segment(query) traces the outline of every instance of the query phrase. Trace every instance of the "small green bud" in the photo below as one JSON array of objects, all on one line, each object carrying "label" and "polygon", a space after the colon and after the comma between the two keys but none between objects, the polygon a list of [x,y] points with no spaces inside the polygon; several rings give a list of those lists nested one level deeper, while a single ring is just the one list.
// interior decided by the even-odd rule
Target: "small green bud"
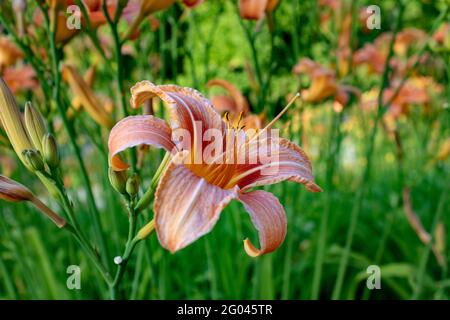
[{"label": "small green bud", "polygon": [[42,116],[38,110],[28,101],[25,105],[25,110],[24,114],[25,126],[28,133],[35,148],[41,152],[43,152],[42,140],[44,136],[47,132],[45,124]]},{"label": "small green bud", "polygon": [[53,135],[49,134],[45,134],[42,142],[44,159],[47,164],[50,168],[55,169],[59,166],[60,162],[60,158],[58,146],[56,140]]},{"label": "small green bud", "polygon": [[26,150],[22,152],[26,163],[32,170],[40,172],[45,171],[45,166],[41,155],[39,151],[33,150]]},{"label": "small green bud", "polygon": [[127,180],[126,185],[126,192],[132,197],[134,197],[138,194],[139,190],[140,183],[138,175],[135,173]]},{"label": "small green bud", "polygon": [[126,188],[127,182],[127,175],[125,171],[115,171],[110,167],[108,172],[109,176],[109,179],[112,186],[118,193],[122,194],[126,194],[127,192]]}]

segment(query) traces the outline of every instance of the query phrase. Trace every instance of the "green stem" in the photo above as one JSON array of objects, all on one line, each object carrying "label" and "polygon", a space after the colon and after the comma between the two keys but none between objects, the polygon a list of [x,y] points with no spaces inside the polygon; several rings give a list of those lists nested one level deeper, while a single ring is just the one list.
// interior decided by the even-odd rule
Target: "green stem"
[{"label": "green stem", "polygon": [[435,230],[437,225],[440,220],[445,208],[446,203],[449,192],[450,191],[448,185],[441,195],[437,210],[434,218],[433,223],[430,234],[431,235],[431,239],[425,249],[425,251],[422,256],[419,265],[418,273],[417,278],[417,284],[411,298],[413,300],[417,300],[420,296],[422,289],[424,281],[426,268],[429,257],[431,253],[432,248],[434,244]]},{"label": "green stem", "polygon": [[[129,111],[128,113],[127,106],[126,97],[124,83],[124,68],[122,52],[122,42],[119,35],[118,28],[118,20],[123,9],[123,7],[119,7],[116,11],[115,17],[113,21],[108,13],[106,1],[103,1],[102,8],[103,13],[105,16],[111,31],[113,38],[114,48],[116,63],[116,68],[115,79],[119,94],[119,99],[122,111],[123,118],[129,116]],[[135,148],[130,150],[132,170],[137,173],[137,156]]]},{"label": "green stem", "polygon": [[171,156],[170,152],[167,152],[164,157],[159,166],[152,179],[150,186],[138,202],[134,210],[135,210],[137,214],[146,208],[150,205],[153,199],[155,190],[159,181],[161,176],[169,163],[170,163],[171,157]]},{"label": "green stem", "polygon": [[140,240],[134,237],[136,230],[136,222],[137,214],[134,209],[134,201],[129,201],[127,205],[129,217],[129,228],[127,240],[126,244],[125,249],[115,275],[114,280],[110,285],[110,289],[111,299],[113,300],[117,298],[117,294],[121,282],[125,273],[126,268],[130,257],[136,245]]}]

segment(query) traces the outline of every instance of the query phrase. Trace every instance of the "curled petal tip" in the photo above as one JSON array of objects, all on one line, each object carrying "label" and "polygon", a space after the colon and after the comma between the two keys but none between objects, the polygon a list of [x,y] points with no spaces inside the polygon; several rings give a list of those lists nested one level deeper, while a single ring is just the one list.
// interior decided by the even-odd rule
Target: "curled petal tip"
[{"label": "curled petal tip", "polygon": [[255,258],[261,255],[261,251],[254,246],[248,238],[246,238],[243,242],[245,251],[249,256]]}]

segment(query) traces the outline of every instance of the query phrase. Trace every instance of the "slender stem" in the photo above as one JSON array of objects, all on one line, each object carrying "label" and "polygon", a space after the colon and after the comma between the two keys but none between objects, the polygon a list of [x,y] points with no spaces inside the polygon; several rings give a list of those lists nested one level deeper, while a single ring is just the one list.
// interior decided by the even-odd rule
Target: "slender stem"
[{"label": "slender stem", "polygon": [[99,39],[97,36],[96,31],[92,28],[92,24],[88,13],[86,9],[86,8],[82,2],[82,0],[77,0],[77,3],[80,8],[84,18],[86,22],[86,31],[90,39],[99,53],[105,61],[109,61],[102,47]]},{"label": "slender stem", "polygon": [[[105,16],[111,31],[113,38],[114,48],[116,63],[116,68],[115,79],[119,94],[119,99],[122,111],[123,117],[127,117],[129,114],[127,107],[126,97],[124,83],[124,66],[122,52],[122,45],[123,43],[120,39],[118,28],[118,20],[123,9],[123,7],[119,7],[116,11],[115,15],[114,20],[109,15],[106,1],[103,1],[102,8],[103,13]],[[132,170],[137,173],[137,156],[135,148],[130,150]]]},{"label": "slender stem", "polygon": [[113,280],[108,272],[102,263],[99,259],[98,256],[93,248],[89,245],[87,241],[71,224],[67,223],[64,227],[64,229],[68,231],[74,236],[81,246],[84,251],[88,256],[103,277],[105,281],[108,285],[112,284]]},{"label": "slender stem", "polygon": [[126,244],[125,249],[115,275],[114,280],[110,285],[110,289],[111,299],[113,300],[117,298],[117,293],[119,290],[120,284],[124,276],[129,259],[137,243],[143,240],[134,236],[136,229],[136,222],[137,214],[134,208],[134,201],[128,201],[127,206],[129,217],[129,230]]},{"label": "slender stem", "polygon": [[171,158],[171,156],[170,152],[167,152],[164,157],[153,177],[150,186],[139,201],[138,202],[134,210],[138,213],[142,211],[144,209],[149,206],[153,199],[155,190],[159,181],[160,178],[165,169],[170,162]]},{"label": "slender stem", "polygon": [[448,185],[441,195],[437,210],[434,218],[432,228],[430,233],[431,239],[426,247],[419,264],[419,268],[417,278],[417,284],[411,298],[413,301],[419,298],[422,291],[423,283],[424,281],[426,268],[429,257],[434,244],[435,230],[437,225],[440,220],[443,213],[444,212],[447,199],[449,193],[449,189]]},{"label": "slender stem", "polygon": [[258,99],[257,101],[258,111],[261,111],[260,108],[262,101],[262,92],[264,85],[264,83],[261,70],[257,52],[256,44],[255,42],[257,33],[252,34],[252,32],[248,26],[246,26],[244,21],[239,15],[239,10],[237,10],[238,14],[238,20],[243,30],[249,44],[255,72],[258,85],[258,91],[257,93]]}]

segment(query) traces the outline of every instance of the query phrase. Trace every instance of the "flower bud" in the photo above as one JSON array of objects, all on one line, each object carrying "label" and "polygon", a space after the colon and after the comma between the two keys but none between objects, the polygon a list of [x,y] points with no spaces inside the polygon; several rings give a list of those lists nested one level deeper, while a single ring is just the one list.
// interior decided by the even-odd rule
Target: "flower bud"
[{"label": "flower bud", "polygon": [[138,175],[135,173],[127,180],[126,185],[126,192],[132,197],[134,197],[138,194],[139,190],[140,183]]},{"label": "flower bud", "polygon": [[11,202],[29,201],[30,202],[45,215],[50,219],[60,228],[64,227],[66,223],[65,219],[64,219],[54,212],[43,203],[37,198],[33,194],[29,189],[19,183],[4,176],[0,175],[0,199]]},{"label": "flower bud", "polygon": [[33,195],[29,189],[22,185],[4,176],[0,175],[0,199],[11,202],[28,201],[32,199]]},{"label": "flower bud", "polygon": [[34,148],[22,121],[22,118],[18,107],[14,97],[4,80],[0,76],[0,120],[11,144],[21,161],[26,165],[23,155],[23,150],[34,149]]},{"label": "flower bud", "polygon": [[16,21],[18,32],[20,36],[23,36],[25,31],[25,14],[27,6],[27,4],[25,0],[12,0],[12,6],[13,10],[15,13],[16,17]]},{"label": "flower bud", "polygon": [[35,148],[41,152],[43,152],[42,140],[47,131],[44,121],[41,115],[37,109],[30,102],[25,103],[25,110],[24,114],[25,126],[27,130],[29,136]]},{"label": "flower bud", "polygon": [[43,140],[42,144],[43,146],[43,153],[44,159],[46,163],[50,168],[55,169],[59,166],[60,162],[60,156],[58,146],[56,140],[53,135],[49,134],[45,134]]},{"label": "flower bud", "polygon": [[154,231],[155,227],[155,225],[154,220],[151,220],[151,221],[139,230],[135,238],[137,240],[142,240],[146,238]]},{"label": "flower bud", "polygon": [[39,171],[37,172],[45,171],[45,166],[41,155],[39,151],[31,150],[24,150],[23,154],[25,161],[30,168],[34,171]]},{"label": "flower bud", "polygon": [[118,193],[123,194],[127,194],[126,186],[127,184],[127,175],[125,171],[115,171],[111,168],[110,167],[108,172],[109,176],[109,179],[112,186]]}]

